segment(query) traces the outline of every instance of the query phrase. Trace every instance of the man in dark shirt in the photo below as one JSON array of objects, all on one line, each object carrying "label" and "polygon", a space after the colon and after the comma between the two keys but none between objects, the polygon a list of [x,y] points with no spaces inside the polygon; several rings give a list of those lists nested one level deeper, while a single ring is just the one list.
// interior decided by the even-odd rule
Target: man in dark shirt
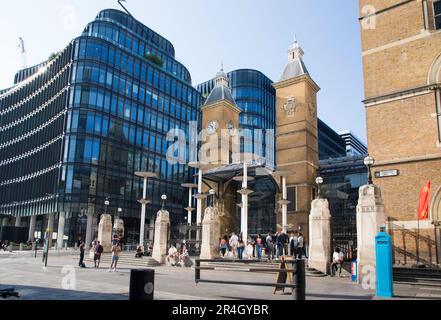
[{"label": "man in dark shirt", "polygon": [[287,253],[287,245],[289,241],[289,239],[284,230],[283,229],[278,237],[277,242],[277,244],[279,249],[278,251],[280,257],[280,255],[285,256]]},{"label": "man in dark shirt", "polygon": [[81,241],[79,247],[80,251],[80,255],[79,266],[80,267],[84,268],[85,266],[84,262],[83,261],[84,259],[85,245],[84,241]]},{"label": "man in dark shirt", "polygon": [[94,262],[95,268],[99,268],[101,255],[103,252],[103,247],[100,243],[100,241],[97,241],[97,243],[95,247],[94,256]]}]

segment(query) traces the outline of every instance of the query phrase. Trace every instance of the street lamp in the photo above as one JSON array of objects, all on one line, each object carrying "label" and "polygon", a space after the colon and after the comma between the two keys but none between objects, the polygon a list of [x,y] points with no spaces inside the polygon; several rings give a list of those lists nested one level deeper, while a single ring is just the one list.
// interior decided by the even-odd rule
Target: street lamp
[{"label": "street lamp", "polygon": [[165,194],[161,196],[162,202],[162,209],[160,210],[164,211],[165,205],[165,201],[167,200],[167,196]]},{"label": "street lamp", "polygon": [[119,207],[117,210],[118,213],[117,218],[118,219],[119,219],[122,212],[122,208]]},{"label": "street lamp", "polygon": [[110,204],[109,197],[106,197],[106,199],[104,203],[105,205],[105,214],[109,213],[108,212],[108,207]]},{"label": "street lamp", "polygon": [[322,198],[321,191],[321,185],[322,185],[324,181],[322,177],[317,177],[316,179],[316,183],[318,187],[318,194],[317,198],[320,199]]},{"label": "street lamp", "polygon": [[368,184],[371,185],[373,184],[373,179],[372,175],[371,168],[374,164],[375,162],[374,158],[370,156],[368,156],[364,159],[364,163],[365,165],[368,169]]}]

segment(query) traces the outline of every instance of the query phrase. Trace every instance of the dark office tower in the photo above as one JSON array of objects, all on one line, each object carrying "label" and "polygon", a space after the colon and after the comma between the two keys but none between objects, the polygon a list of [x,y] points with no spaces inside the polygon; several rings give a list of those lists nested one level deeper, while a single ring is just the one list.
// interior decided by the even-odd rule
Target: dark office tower
[{"label": "dark office tower", "polygon": [[[200,93],[192,87],[190,74],[184,66],[175,60],[175,51],[171,43],[127,14],[116,10],[104,10],[99,13],[95,20],[87,25],[81,36],[75,39],[63,50],[41,65],[18,72],[15,78],[16,85],[0,96],[0,215],[21,217],[38,216],[37,231],[45,229],[47,215],[51,218],[61,216],[65,222],[64,232],[70,246],[80,235],[85,237],[87,221],[96,228],[99,215],[105,212],[116,216],[118,207],[123,209],[121,215],[125,224],[125,242],[136,244],[139,238],[140,205],[137,201],[142,197],[142,181],[133,174],[137,171],[155,171],[159,178],[148,182],[147,196],[153,203],[147,206],[148,220],[160,208],[161,194],[169,196],[166,205],[173,222],[183,221],[186,195],[180,184],[192,180],[194,172],[184,164],[166,162],[167,149],[175,142],[166,140],[167,131],[174,128],[182,129],[188,135],[190,121],[199,121]],[[179,146],[182,163],[188,162],[188,142]],[[30,218],[31,230],[36,218]],[[107,197],[110,205],[104,206]],[[89,240],[93,235],[87,234]]]},{"label": "dark office tower", "polygon": [[319,159],[321,160],[333,158],[338,158],[346,156],[346,147],[345,140],[335,131],[331,128],[324,122],[318,118],[318,131],[319,153]]}]

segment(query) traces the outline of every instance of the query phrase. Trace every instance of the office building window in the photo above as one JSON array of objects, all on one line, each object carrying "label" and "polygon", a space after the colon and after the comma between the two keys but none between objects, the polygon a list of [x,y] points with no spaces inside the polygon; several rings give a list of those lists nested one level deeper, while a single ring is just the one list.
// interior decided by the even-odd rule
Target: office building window
[{"label": "office building window", "polygon": [[297,187],[288,187],[287,190],[287,200],[291,202],[290,203],[288,206],[288,211],[297,211],[297,202],[296,204],[297,196]]},{"label": "office building window", "polygon": [[434,11],[435,25],[435,29],[437,30],[441,29],[441,1],[438,1],[434,2]]}]

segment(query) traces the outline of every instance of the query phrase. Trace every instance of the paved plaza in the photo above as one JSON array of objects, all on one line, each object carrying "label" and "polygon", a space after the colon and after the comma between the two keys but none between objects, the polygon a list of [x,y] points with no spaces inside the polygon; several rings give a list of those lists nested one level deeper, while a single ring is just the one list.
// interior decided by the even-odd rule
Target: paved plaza
[{"label": "paved plaza", "polygon": [[[117,273],[108,272],[108,265],[102,265],[100,269],[89,268],[83,269],[77,267],[78,259],[77,255],[51,255],[46,269],[41,261],[41,255],[35,258],[29,253],[2,253],[0,255],[0,288],[13,286],[20,293],[20,298],[10,299],[35,300],[127,300],[129,292],[130,272],[130,267],[121,266]],[[273,288],[267,287],[242,286],[210,284],[194,284],[194,268],[156,267],[155,272],[155,300],[236,300],[241,299],[264,300],[291,300],[291,293],[284,293],[273,294]],[[359,286],[352,283],[350,278],[348,276],[341,278],[307,278],[307,287],[306,291],[308,300],[373,300],[375,293],[371,290],[364,290]],[[233,271],[202,271],[202,279],[213,279],[270,282],[275,282],[275,274],[255,274]],[[425,299],[441,299],[441,292],[435,289],[398,285],[394,289],[398,299],[420,298]]]}]

